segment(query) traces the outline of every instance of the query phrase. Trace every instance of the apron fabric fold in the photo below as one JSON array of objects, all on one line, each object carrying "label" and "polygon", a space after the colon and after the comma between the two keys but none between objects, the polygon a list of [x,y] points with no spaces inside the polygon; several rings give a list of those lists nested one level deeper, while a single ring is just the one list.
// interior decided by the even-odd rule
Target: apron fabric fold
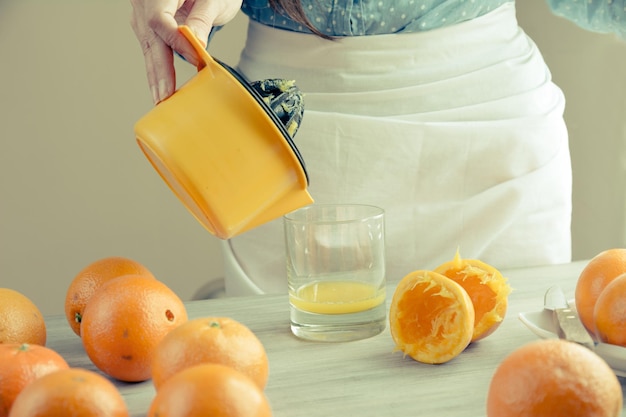
[{"label": "apron fabric fold", "polygon": [[[305,114],[294,141],[303,156],[310,179],[309,191],[317,203],[338,202],[372,204],[385,209],[388,282],[394,282],[415,269],[431,269],[452,258],[458,248],[462,257],[480,259],[498,268],[506,268],[568,262],[571,258],[571,169],[567,132],[563,119],[564,96],[554,82],[537,47],[517,25],[514,4],[507,4],[484,16],[458,25],[421,33],[342,38],[332,42],[306,34],[284,31],[250,22],[248,37],[238,68],[247,79],[282,78],[293,79],[305,95]],[[282,219],[278,219],[223,243],[224,251],[238,266],[226,269],[226,291],[230,296],[245,293],[240,283],[247,280],[254,292],[281,293],[287,292]]]}]

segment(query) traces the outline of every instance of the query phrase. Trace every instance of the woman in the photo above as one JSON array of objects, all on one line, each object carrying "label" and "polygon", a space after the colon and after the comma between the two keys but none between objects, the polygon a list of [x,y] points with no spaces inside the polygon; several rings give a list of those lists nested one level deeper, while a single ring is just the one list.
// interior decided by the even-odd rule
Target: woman
[{"label": "woman", "polygon": [[[458,247],[463,257],[478,258],[501,268],[566,262],[570,261],[571,171],[562,92],[554,83],[538,49],[516,23],[514,0],[383,0],[377,1],[289,0],[196,0],[192,2],[134,0],[133,27],[144,49],[149,83],[157,102],[169,96],[175,87],[172,48],[194,64],[196,57],[175,29],[180,22],[189,25],[201,39],[207,39],[211,27],[226,24],[240,9],[250,17],[248,37],[237,68],[250,80],[279,77],[295,80],[305,95],[306,114],[295,141],[305,159],[310,179],[310,192],[317,203],[350,202],[373,204],[386,209],[388,280],[398,280],[413,269],[432,268],[451,258]],[[282,223],[278,219],[224,243],[227,295],[286,291]],[[551,8],[590,30],[625,33],[620,21],[625,15],[623,2],[550,0]]]}]

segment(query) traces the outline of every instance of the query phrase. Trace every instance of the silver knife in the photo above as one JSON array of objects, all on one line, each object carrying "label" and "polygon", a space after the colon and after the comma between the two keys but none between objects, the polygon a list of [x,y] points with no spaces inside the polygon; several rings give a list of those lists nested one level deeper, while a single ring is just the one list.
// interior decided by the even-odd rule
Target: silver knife
[{"label": "silver knife", "polygon": [[544,308],[553,312],[553,317],[559,330],[559,337],[582,345],[592,350],[594,349],[595,345],[593,340],[579,318],[576,311],[570,307],[566,298],[562,290],[559,286],[552,286],[546,293],[544,299]]}]

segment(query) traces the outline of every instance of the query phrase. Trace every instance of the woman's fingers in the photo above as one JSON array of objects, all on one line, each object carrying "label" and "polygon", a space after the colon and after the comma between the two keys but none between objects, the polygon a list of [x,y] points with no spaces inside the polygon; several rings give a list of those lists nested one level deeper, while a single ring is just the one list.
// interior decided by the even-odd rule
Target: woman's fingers
[{"label": "woman's fingers", "polygon": [[220,26],[226,24],[235,17],[241,6],[242,0],[196,0],[193,6],[189,11],[185,19],[185,24],[189,27],[199,40],[206,43],[208,39],[211,29],[215,26]]},{"label": "woman's fingers", "polygon": [[175,91],[176,81],[173,54],[173,48],[181,48],[181,54],[193,62],[196,58],[191,47],[178,38],[183,38],[178,32],[178,25],[174,17],[179,6],[178,0],[131,0],[133,11],[131,17],[131,25],[139,42],[144,58],[147,78],[150,90],[155,104],[167,98]]},{"label": "woman's fingers", "polygon": [[241,0],[130,0],[133,10],[131,21],[131,25],[141,46],[144,57],[149,86],[155,103],[159,102],[169,97],[176,90],[176,82],[173,52],[175,51],[181,55],[191,64],[197,66],[199,62],[197,55],[190,44],[178,30],[180,24],[188,25],[201,42],[206,43],[213,25],[222,25],[234,18],[241,6]]}]

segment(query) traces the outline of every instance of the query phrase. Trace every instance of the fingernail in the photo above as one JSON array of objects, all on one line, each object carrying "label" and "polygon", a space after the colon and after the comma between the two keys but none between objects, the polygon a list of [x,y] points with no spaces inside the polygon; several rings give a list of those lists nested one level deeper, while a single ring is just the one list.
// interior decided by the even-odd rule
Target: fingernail
[{"label": "fingernail", "polygon": [[160,101],[164,100],[168,95],[167,84],[165,80],[160,80],[158,84],[158,88],[159,100]]},{"label": "fingernail", "polygon": [[154,86],[152,86],[151,89],[152,96],[154,104],[158,104],[159,100],[157,88]]}]

